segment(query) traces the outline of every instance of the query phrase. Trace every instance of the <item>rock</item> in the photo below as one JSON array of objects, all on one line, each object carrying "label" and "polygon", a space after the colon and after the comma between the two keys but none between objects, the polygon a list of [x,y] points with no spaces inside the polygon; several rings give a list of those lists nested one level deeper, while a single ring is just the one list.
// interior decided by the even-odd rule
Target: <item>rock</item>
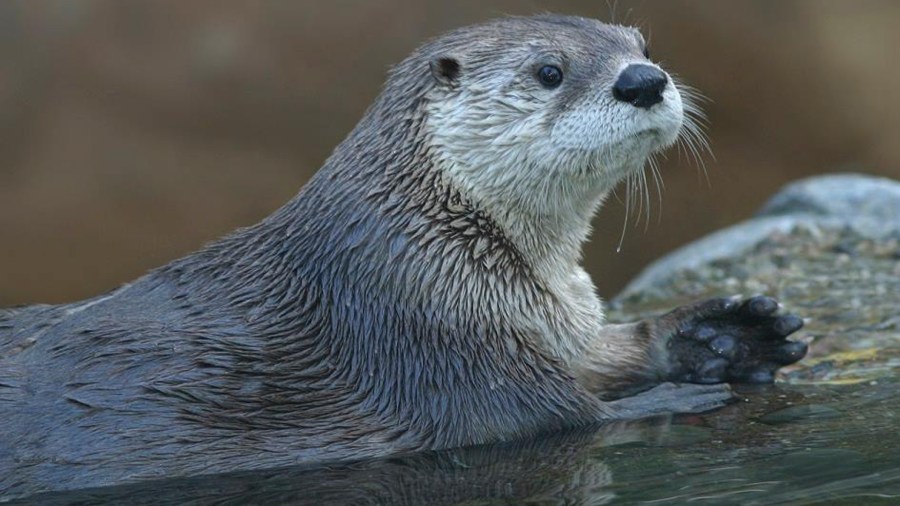
[{"label": "rock", "polygon": [[[838,384],[868,383],[893,374],[900,365],[900,340],[898,312],[900,298],[900,182],[857,174],[843,174],[811,178],[790,184],[769,200],[754,218],[701,239],[674,252],[649,266],[610,303],[610,321],[633,321],[697,299],[731,294],[765,294],[777,298],[788,311],[803,317],[807,323],[799,338],[810,343],[810,354],[798,365],[781,370],[779,378],[799,383]],[[829,369],[827,364],[841,364]]]},{"label": "rock", "polygon": [[[802,230],[821,240],[824,231],[838,231],[848,228],[855,232],[853,239],[881,240],[892,237],[900,237],[900,182],[889,179],[858,174],[840,174],[809,178],[788,185],[765,204],[755,218],[714,233],[679,249],[650,265],[623,290],[617,299],[626,298],[664,284],[673,274],[683,270],[694,270],[719,260],[741,256],[774,236],[791,234]],[[838,248],[846,250],[850,242],[838,243]]]},{"label": "rock", "polygon": [[791,183],[768,201],[758,213],[758,217],[802,215],[828,216],[851,221],[857,217],[882,221],[896,229],[900,224],[900,182],[885,178],[856,174],[838,174],[810,178]]}]

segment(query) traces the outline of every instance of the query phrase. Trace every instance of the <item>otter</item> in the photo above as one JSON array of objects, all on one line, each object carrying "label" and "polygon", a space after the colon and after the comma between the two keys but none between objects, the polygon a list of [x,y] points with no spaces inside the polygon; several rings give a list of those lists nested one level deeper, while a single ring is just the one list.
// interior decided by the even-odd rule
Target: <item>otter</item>
[{"label": "otter", "polygon": [[803,358],[807,345],[786,339],[803,325],[768,296],[716,298],[681,307],[659,317],[628,324],[605,324],[602,304],[579,260],[592,216],[616,183],[642,169],[649,156],[671,145],[688,129],[691,106],[670,75],[650,60],[640,31],[575,16],[508,17],[453,31],[423,45],[392,70],[382,91],[358,124],[296,197],[265,219],[100,297],[73,304],[27,306],[0,311],[0,489],[9,497],[43,491],[102,486],[152,479],[368,458],[405,452],[447,449],[516,439],[665,410],[702,410],[730,395],[725,382],[770,383],[777,368]]}]

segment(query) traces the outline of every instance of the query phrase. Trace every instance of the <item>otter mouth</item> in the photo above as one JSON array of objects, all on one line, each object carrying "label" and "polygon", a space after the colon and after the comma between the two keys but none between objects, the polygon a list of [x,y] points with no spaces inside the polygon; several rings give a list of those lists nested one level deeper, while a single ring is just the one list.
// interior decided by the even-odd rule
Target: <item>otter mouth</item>
[{"label": "otter mouth", "polygon": [[654,127],[639,130],[622,135],[620,138],[611,142],[604,144],[599,148],[593,148],[590,150],[600,155],[620,157],[646,156],[654,152],[665,149],[669,145],[667,132],[664,128]]},{"label": "otter mouth", "polygon": [[650,129],[642,130],[633,135],[638,138],[657,137],[661,137],[662,133],[661,129],[657,128],[652,128]]},{"label": "otter mouth", "polygon": [[636,142],[643,146],[647,147],[651,150],[663,149],[667,144],[665,141],[665,132],[660,128],[647,128],[649,129],[640,130],[622,139],[626,143],[634,143]]},{"label": "otter mouth", "polygon": [[678,137],[673,135],[667,129],[655,127],[638,131],[629,138],[633,141],[637,141],[644,145],[648,145],[648,148],[652,151],[656,151],[664,149],[673,144]]}]

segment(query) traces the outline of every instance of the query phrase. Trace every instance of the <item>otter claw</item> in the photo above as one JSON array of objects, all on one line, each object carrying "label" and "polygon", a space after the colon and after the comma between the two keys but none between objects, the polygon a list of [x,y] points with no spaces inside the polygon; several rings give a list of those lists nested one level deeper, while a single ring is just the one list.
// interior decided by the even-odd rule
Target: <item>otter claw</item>
[{"label": "otter claw", "polygon": [[769,316],[776,312],[779,308],[778,302],[773,298],[765,296],[757,296],[749,299],[744,303],[743,307],[748,314],[755,316],[762,317]]},{"label": "otter claw", "polygon": [[731,313],[739,307],[739,299],[735,297],[725,297],[727,298],[711,299],[710,301],[711,305],[709,313],[712,316],[718,314],[722,314]]},{"label": "otter claw", "polygon": [[788,365],[798,361],[804,357],[808,350],[808,346],[802,342],[792,341],[785,344],[779,348],[774,357],[777,363],[784,365]]},{"label": "otter claw", "polygon": [[802,319],[793,315],[787,315],[776,319],[773,325],[773,328],[779,337],[785,337],[795,332],[803,327],[804,323]]}]

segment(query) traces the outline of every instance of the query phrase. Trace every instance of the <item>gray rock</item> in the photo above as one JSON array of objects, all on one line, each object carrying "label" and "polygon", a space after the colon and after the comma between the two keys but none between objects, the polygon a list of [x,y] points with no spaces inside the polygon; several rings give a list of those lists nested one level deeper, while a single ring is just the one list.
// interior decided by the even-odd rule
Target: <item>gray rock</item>
[{"label": "gray rock", "polygon": [[877,240],[900,236],[900,182],[889,179],[858,174],[841,174],[808,178],[788,185],[766,203],[755,218],[711,234],[677,250],[650,265],[623,290],[618,299],[630,297],[665,284],[679,271],[695,270],[720,260],[740,257],[778,233],[784,235],[804,231],[816,237],[827,231],[850,229],[859,237]]},{"label": "gray rock", "polygon": [[850,220],[860,217],[882,221],[896,228],[900,222],[900,182],[885,178],[856,174],[838,174],[804,179],[787,185],[764,205],[757,216],[779,216],[804,214]]}]

